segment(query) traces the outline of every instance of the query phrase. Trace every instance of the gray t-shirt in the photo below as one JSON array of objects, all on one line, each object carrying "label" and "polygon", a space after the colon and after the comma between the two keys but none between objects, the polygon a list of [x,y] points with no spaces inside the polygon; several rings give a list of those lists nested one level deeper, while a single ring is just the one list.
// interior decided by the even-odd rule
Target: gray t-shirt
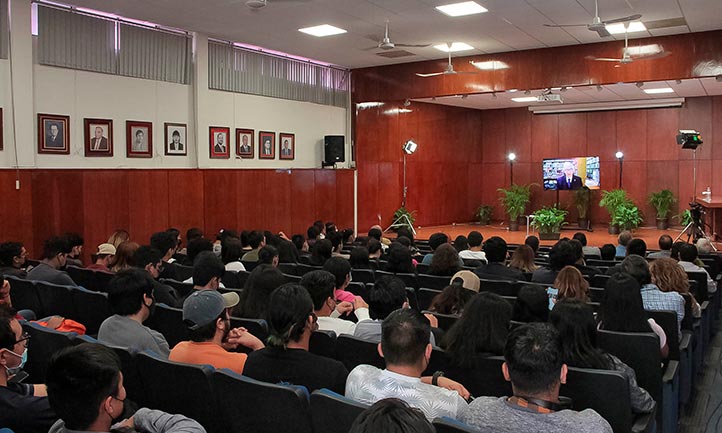
[{"label": "gray t-shirt", "polygon": [[146,350],[151,350],[165,358],[169,357],[170,349],[168,343],[162,334],[149,328],[126,316],[114,315],[104,320],[99,329],[98,339],[101,343],[126,348],[131,348],[139,351]]},{"label": "gray t-shirt", "polygon": [[67,273],[56,269],[41,261],[37,266],[31,269],[28,273],[26,279],[36,281],[41,281],[48,282],[53,284],[69,286],[78,286]]},{"label": "gray t-shirt", "polygon": [[534,411],[507,403],[507,397],[479,397],[472,402],[461,415],[459,420],[474,427],[486,433],[515,433],[519,432],[532,433],[613,433],[612,429],[608,422],[592,409],[586,409],[580,412],[569,410],[564,410],[547,414],[538,413]]}]

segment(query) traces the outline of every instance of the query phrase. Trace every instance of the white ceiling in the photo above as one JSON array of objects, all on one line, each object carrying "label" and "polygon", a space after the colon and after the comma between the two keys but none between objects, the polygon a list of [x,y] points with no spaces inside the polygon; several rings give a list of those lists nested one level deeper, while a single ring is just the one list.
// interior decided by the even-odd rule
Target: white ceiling
[{"label": "white ceiling", "polygon": [[[713,77],[708,78],[681,80],[680,84],[675,81],[667,81],[645,82],[641,88],[634,83],[622,83],[610,85],[600,86],[601,90],[596,86],[582,86],[566,89],[563,93],[559,90],[552,90],[553,93],[561,94],[564,101],[564,105],[603,102],[626,101],[664,99],[680,97],[692,97],[722,95],[722,81],[718,81]],[[544,103],[532,102],[520,103],[512,101],[511,98],[540,95],[544,90],[531,90],[527,96],[524,91],[488,93],[467,95],[466,97],[454,96],[414,99],[415,101],[478,109],[491,109],[515,107],[540,106],[560,106],[560,103]],[[673,89],[675,93],[657,94],[652,95],[644,93],[643,89],[657,88],[668,87]],[[409,108],[413,110],[413,102]]]},{"label": "white ceiling", "polygon": [[[444,58],[444,54],[432,47],[405,49],[416,55],[391,59],[376,55],[383,50],[363,50],[376,45],[368,36],[382,37],[385,20],[391,20],[391,40],[398,43],[438,44],[450,41],[463,41],[477,48],[458,55],[470,55],[600,42],[599,36],[583,27],[561,29],[544,27],[543,24],[590,23],[594,14],[594,0],[475,0],[490,11],[484,14],[452,18],[435,11],[434,6],[457,2],[462,0],[269,0],[265,9],[255,12],[245,6],[245,0],[58,0],[63,3],[191,31],[201,32],[215,38],[253,45],[351,68]],[[722,29],[722,0],[599,0],[600,17],[607,19],[641,13],[643,23],[682,17],[688,25],[655,29],[629,35],[634,38]],[[346,29],[349,33],[323,38],[317,38],[300,33],[296,29],[325,23]]]}]

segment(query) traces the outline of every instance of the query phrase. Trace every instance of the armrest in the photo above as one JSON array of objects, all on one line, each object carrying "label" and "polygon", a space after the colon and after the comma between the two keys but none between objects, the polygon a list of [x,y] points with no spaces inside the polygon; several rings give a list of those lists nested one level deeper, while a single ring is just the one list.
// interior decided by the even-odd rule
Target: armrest
[{"label": "armrest", "polygon": [[679,343],[679,351],[682,352],[690,349],[691,344],[692,334],[688,332],[683,332],[682,335],[681,339]]},{"label": "armrest", "polygon": [[663,384],[672,382],[677,375],[679,370],[679,361],[674,360],[670,360],[667,365],[667,367],[663,373],[662,380]]},{"label": "armrest", "polygon": [[632,433],[652,433],[656,431],[656,403],[654,409],[650,413],[642,414],[634,414],[633,423],[631,429]]}]

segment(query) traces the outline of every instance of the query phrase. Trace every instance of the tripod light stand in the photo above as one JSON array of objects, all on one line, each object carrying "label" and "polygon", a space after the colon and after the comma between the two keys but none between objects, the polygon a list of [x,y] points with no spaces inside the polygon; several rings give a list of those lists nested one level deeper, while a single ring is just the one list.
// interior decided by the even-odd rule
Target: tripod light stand
[{"label": "tripod light stand", "polygon": [[617,151],[615,155],[619,162],[619,187],[621,190],[622,186],[622,175],[623,163],[624,155],[621,151]]},{"label": "tripod light stand", "polygon": [[[403,181],[402,204],[402,208],[406,208],[407,193],[408,191],[406,179],[406,168],[407,156],[412,154],[418,149],[418,144],[411,140],[409,140],[402,146],[403,154]],[[384,232],[388,231],[393,228],[397,228],[406,226],[410,228],[415,236],[416,232],[407,214],[403,214],[396,218],[393,222]]]}]

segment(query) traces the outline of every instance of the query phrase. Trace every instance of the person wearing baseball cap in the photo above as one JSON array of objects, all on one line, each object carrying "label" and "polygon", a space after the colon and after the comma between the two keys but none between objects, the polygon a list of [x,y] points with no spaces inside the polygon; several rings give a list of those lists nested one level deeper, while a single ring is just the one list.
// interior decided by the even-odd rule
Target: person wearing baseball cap
[{"label": "person wearing baseball cap", "polygon": [[443,289],[443,291],[435,296],[430,303],[429,310],[442,314],[461,314],[465,306],[480,290],[480,279],[474,272],[466,270],[462,270],[453,275],[450,280],[449,285]]},{"label": "person wearing baseball cap", "polygon": [[87,270],[88,269],[99,271],[109,272],[109,266],[112,260],[116,253],[116,249],[114,245],[109,243],[103,243],[98,246],[97,252],[95,254],[95,262],[92,264],[87,266]]},{"label": "person wearing baseball cap", "polygon": [[239,297],[235,292],[231,292],[222,294],[214,290],[198,290],[189,295],[183,305],[183,321],[190,331],[190,341],[179,342],[170,352],[169,360],[177,362],[192,364],[207,364],[219,369],[228,368],[242,375],[247,357],[245,353],[232,352],[240,345],[256,351],[265,347],[261,341],[242,327],[231,329],[229,309],[239,303]]}]

